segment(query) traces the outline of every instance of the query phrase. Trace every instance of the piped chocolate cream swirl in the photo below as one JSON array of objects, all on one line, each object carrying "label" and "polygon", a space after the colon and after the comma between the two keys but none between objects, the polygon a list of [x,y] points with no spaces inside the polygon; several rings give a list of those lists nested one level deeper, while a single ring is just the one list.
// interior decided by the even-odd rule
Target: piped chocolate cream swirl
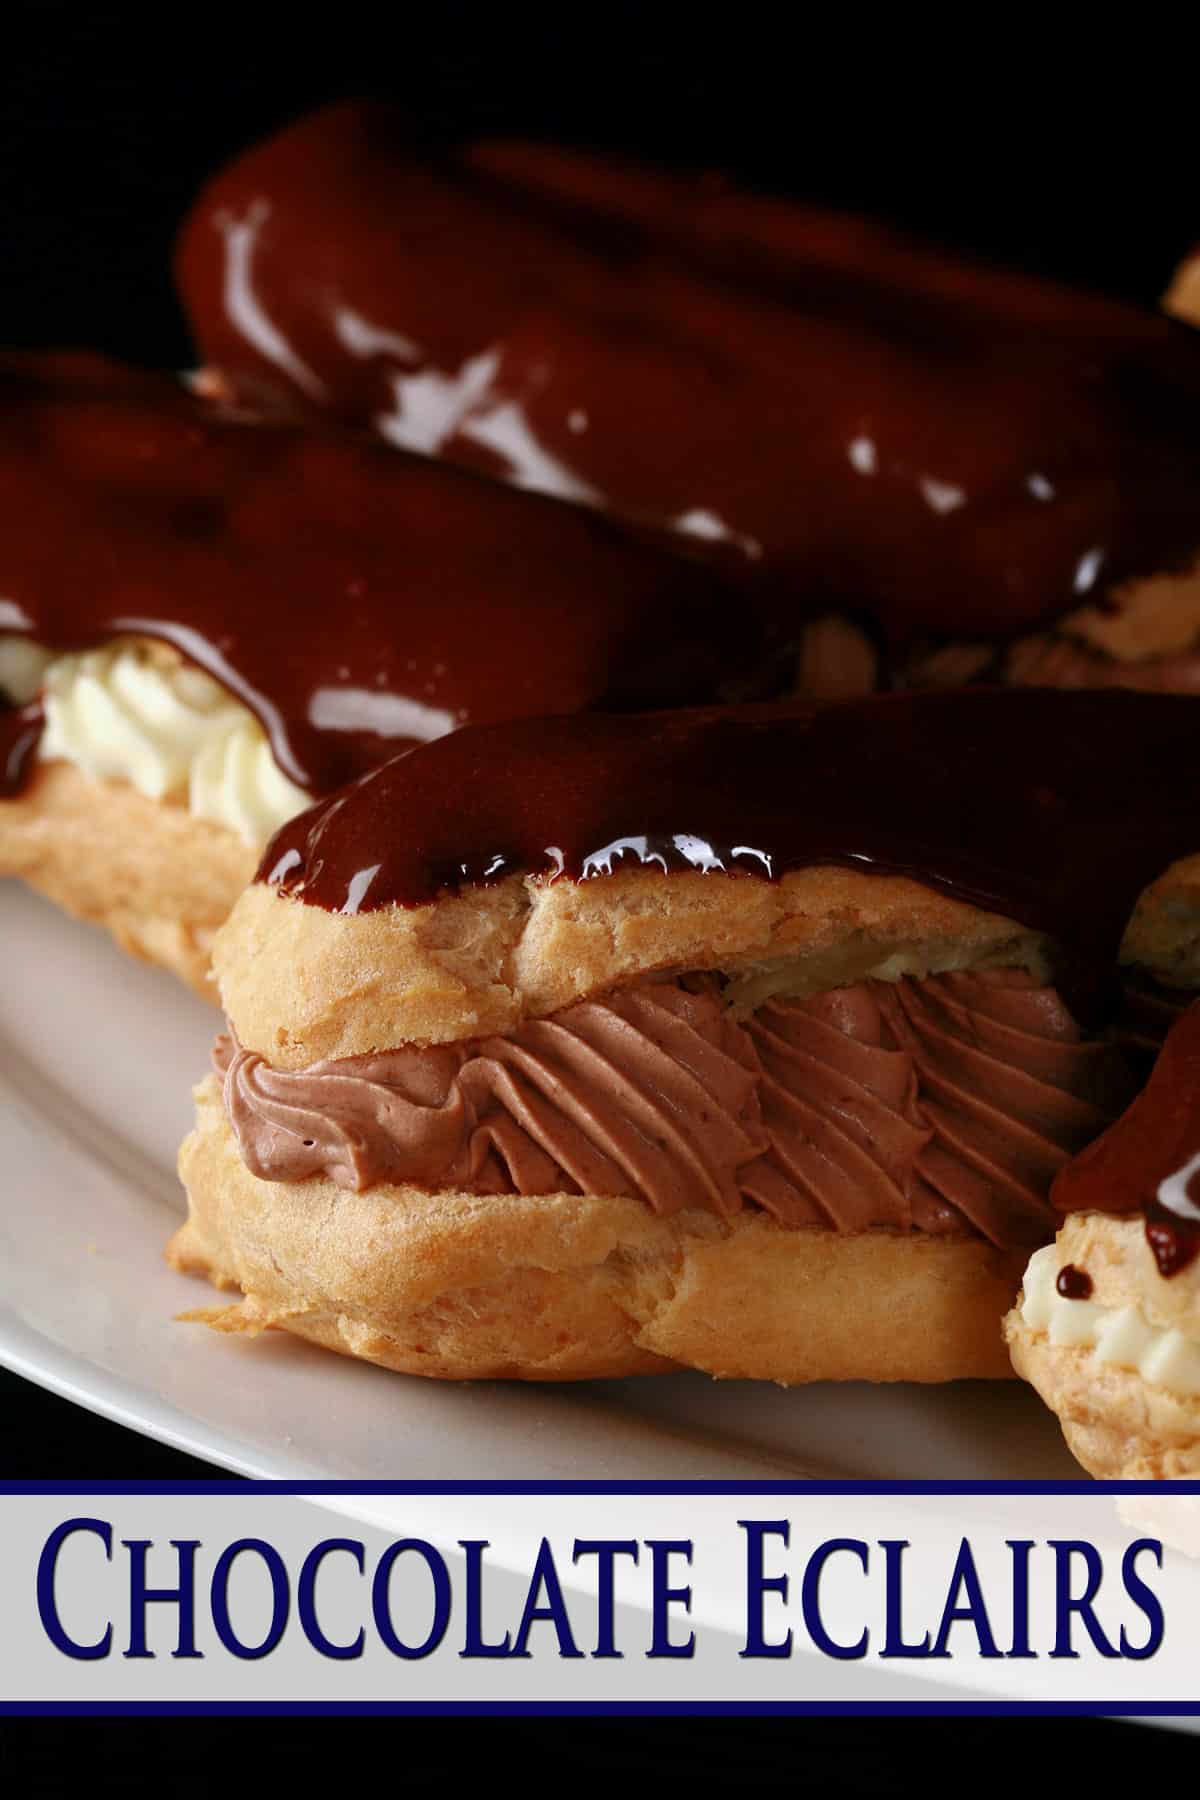
[{"label": "piped chocolate cream swirl", "polygon": [[1004,1247],[1041,1242],[1053,1229],[1047,1189],[1073,1152],[1096,1135],[1130,1094],[1129,1072],[1110,1045],[1087,1041],[1056,993],[1021,971],[990,971],[858,984],[810,999],[771,1001],[743,1023],[731,1017],[712,978],[649,981],[527,1024],[508,1036],[422,1049],[409,1047],[283,1073],[222,1038],[215,1054],[227,1112],[248,1169],[262,1179],[290,1182],[321,1175],[354,1190],[386,1182],[477,1193],[634,1195],[662,1216],[697,1206],[728,1219],[750,1205],[788,1227],[821,1226],[848,1233],[874,1227],[978,1235]]}]

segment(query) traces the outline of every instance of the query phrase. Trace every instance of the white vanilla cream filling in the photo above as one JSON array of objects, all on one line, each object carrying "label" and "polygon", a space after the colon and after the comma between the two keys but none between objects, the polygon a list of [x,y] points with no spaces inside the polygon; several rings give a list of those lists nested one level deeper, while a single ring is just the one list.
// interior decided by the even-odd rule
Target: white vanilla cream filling
[{"label": "white vanilla cream filling", "polygon": [[1136,1371],[1144,1380],[1179,1397],[1200,1396],[1200,1345],[1176,1328],[1154,1326],[1135,1303],[1112,1308],[1090,1299],[1071,1300],[1058,1293],[1056,1283],[1060,1267],[1057,1247],[1051,1244],[1035,1252],[1026,1270],[1020,1316],[1029,1329],[1045,1334],[1050,1344],[1089,1350],[1095,1362]]},{"label": "white vanilla cream filling", "polygon": [[125,780],[149,798],[186,805],[193,815],[232,830],[253,846],[261,846],[285,822],[311,803],[311,797],[282,774],[264,731],[254,715],[207,674],[145,640],[119,640],[98,650],[55,656],[24,638],[0,635],[0,690],[20,705],[41,692],[46,720],[37,753],[41,761],[66,761],[96,780]]}]

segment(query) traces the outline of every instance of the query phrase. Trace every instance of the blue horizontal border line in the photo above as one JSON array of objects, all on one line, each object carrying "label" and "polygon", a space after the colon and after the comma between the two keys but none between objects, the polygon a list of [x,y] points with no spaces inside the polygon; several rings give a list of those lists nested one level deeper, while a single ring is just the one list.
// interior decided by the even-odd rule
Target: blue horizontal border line
[{"label": "blue horizontal border line", "polygon": [[769,1716],[829,1717],[850,1716],[1067,1716],[1133,1718],[1200,1717],[1200,1701],[1126,1705],[1111,1702],[937,1701],[927,1702],[705,1701],[591,1701],[429,1701],[425,1702],[249,1701],[128,1701],[0,1702],[0,1717],[65,1716],[159,1716],[200,1717],[246,1715],[290,1717],[319,1716],[686,1716],[764,1717]]},{"label": "blue horizontal border line", "polygon": [[628,1495],[764,1497],[849,1496],[922,1496],[1159,1495],[1200,1496],[1200,1481],[1102,1481],[1083,1479],[1068,1481],[842,1481],[821,1480],[721,1481],[648,1481],[582,1480],[518,1481],[458,1480],[454,1481],[206,1480],[141,1482],[97,1479],[72,1481],[0,1480],[0,1496],[165,1495],[388,1495],[404,1497],[439,1496],[609,1496]]}]

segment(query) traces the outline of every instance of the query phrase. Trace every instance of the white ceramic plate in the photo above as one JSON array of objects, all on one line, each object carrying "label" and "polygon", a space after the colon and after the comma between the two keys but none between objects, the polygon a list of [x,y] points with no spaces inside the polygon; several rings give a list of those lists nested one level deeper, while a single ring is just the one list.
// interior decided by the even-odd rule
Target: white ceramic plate
[{"label": "white ceramic plate", "polygon": [[687,1375],[571,1386],[451,1385],[398,1376],[326,1354],[275,1333],[248,1343],[176,1321],[177,1313],[210,1302],[210,1289],[167,1270],[160,1252],[184,1204],[173,1169],[176,1146],[190,1123],[190,1087],[202,1075],[218,1017],[164,974],[128,962],[99,932],[74,924],[12,882],[0,884],[0,1362],[74,1401],[225,1468],[278,1479],[739,1479],[818,1475],[854,1478],[1071,1478],[1079,1474],[1051,1418],[1029,1390],[1015,1383],[964,1383],[938,1388],[827,1385],[794,1391]]}]

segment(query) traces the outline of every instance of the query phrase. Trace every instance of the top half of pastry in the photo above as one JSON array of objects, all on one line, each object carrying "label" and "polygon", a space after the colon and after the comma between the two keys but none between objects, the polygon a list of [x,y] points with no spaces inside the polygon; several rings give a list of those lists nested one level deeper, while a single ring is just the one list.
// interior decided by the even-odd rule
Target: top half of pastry
[{"label": "top half of pastry", "polygon": [[814,995],[868,979],[1010,967],[1059,984],[1081,1016],[1100,1021],[1118,952],[1169,986],[1200,984],[1200,703],[1187,697],[994,690],[886,697],[828,708],[776,705],[522,722],[460,733],[390,762],[282,830],[218,939],[213,960],[237,1040],[281,1071],[411,1043],[425,1047],[513,1031],[579,1002],[661,976],[716,975],[723,1007],[740,1017],[778,995]]},{"label": "top half of pastry", "polygon": [[[546,147],[495,143],[435,154],[415,143],[408,120],[387,106],[345,104],[314,114],[236,159],[202,191],[180,235],[177,276],[201,354],[226,389],[261,404],[337,412],[405,446],[669,531],[682,545],[720,555],[789,619],[835,613],[869,618],[868,647],[824,646],[842,689],[870,679],[879,646],[920,684],[979,675],[994,640],[1035,638],[994,676],[1049,685],[1102,685],[1114,671],[1138,685],[1197,686],[1200,663],[1177,664],[1200,640],[1200,544],[1195,497],[1200,480],[1200,339],[1185,325],[1150,310],[968,261],[873,224],[738,190],[725,180],[663,173]],[[948,640],[955,657],[929,660]]]},{"label": "top half of pastry", "polygon": [[712,697],[756,660],[756,635],[715,577],[615,531],[595,516],[389,450],[365,435],[264,421],[207,406],[171,378],[122,370],[93,357],[14,358],[0,366],[0,709],[0,797],[18,792],[41,750],[135,781],[144,763],[160,797],[187,778],[189,758],[238,719],[252,723],[275,765],[281,818],[408,745],[474,722],[595,706],[674,705]]}]

